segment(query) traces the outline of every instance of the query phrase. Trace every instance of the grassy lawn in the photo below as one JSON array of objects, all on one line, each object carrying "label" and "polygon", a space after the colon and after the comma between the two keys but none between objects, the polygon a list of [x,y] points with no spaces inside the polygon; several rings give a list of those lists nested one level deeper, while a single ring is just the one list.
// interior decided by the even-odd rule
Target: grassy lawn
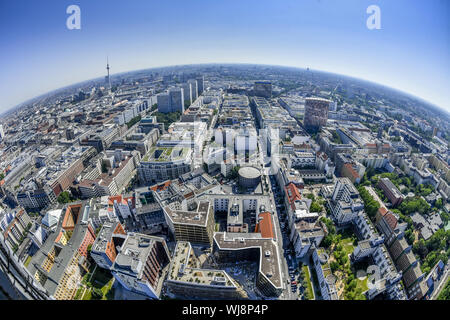
[{"label": "grassy lawn", "polygon": [[367,283],[368,279],[367,277],[363,280],[356,279],[357,283],[357,287],[355,288],[361,288],[362,292],[364,292],[368,290],[368,286]]},{"label": "grassy lawn", "polygon": [[86,290],[81,300],[91,300],[91,291],[90,289],[86,289]]},{"label": "grassy lawn", "polygon": [[[343,248],[347,255],[350,255],[354,250],[353,241],[350,239],[345,239],[345,243],[343,240]],[[346,241],[347,240],[349,241]]]},{"label": "grassy lawn", "polygon": [[[361,280],[357,280],[355,272],[355,268],[351,265],[349,257],[354,250],[353,240],[355,238],[352,232],[348,230],[344,230],[344,232],[337,233],[342,237],[339,242],[332,245],[333,252],[330,256],[330,262],[339,263],[338,269],[334,273],[337,278],[336,287],[338,291],[338,295],[342,298],[347,299],[351,297],[350,299],[359,299],[363,297],[356,292],[363,292],[367,290],[367,279]],[[350,283],[348,280],[350,276],[355,277],[353,281],[353,287],[349,287]],[[343,248],[340,254],[337,250],[338,246]],[[346,262],[342,264],[343,255],[344,255]]]},{"label": "grassy lawn", "polygon": [[84,288],[82,287],[78,289],[73,299],[74,300],[80,300],[81,298],[82,293],[83,295]]},{"label": "grassy lawn", "polygon": [[114,282],[114,278],[109,271],[100,268],[96,268],[94,274],[92,274],[92,270],[83,277],[82,281],[88,288],[84,294],[82,300],[92,300],[92,289],[95,288],[100,289],[103,294],[102,300],[108,300],[113,299],[114,295],[114,290],[110,290]]},{"label": "grassy lawn", "polygon": [[305,264],[302,268],[303,271],[305,275],[305,279],[307,284],[307,288],[306,288],[308,293],[307,296],[308,297],[312,300],[314,296],[313,291],[311,280],[308,267]]},{"label": "grassy lawn", "polygon": [[107,283],[101,289],[103,293],[103,297],[102,300],[112,300],[114,297],[114,290],[111,290],[111,288],[114,282],[114,278],[110,278],[112,279]]}]

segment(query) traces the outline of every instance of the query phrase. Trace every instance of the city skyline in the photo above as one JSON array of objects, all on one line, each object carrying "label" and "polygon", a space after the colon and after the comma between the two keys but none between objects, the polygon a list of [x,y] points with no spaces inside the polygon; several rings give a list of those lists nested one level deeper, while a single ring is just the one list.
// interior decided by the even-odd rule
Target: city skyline
[{"label": "city skyline", "polygon": [[[1,12],[7,14],[1,17],[2,38],[5,48],[0,55],[2,74],[0,89],[3,99],[0,112],[4,112],[23,102],[54,90],[105,75],[105,62],[108,55],[112,75],[128,71],[173,65],[205,63],[249,63],[307,68],[345,75],[369,81],[399,90],[436,105],[446,111],[450,111],[448,87],[450,83],[449,75],[445,72],[449,66],[449,3],[434,0],[431,4],[406,1],[391,3],[384,1],[347,1],[337,4],[330,1],[309,1],[277,3],[269,1],[239,3],[239,10],[229,2],[208,3],[201,1],[187,4],[175,1],[169,5],[135,1],[131,6],[100,1],[93,3],[82,1],[77,2],[81,9],[81,30],[67,30],[66,25],[68,1],[62,1],[56,5],[49,3],[3,3]],[[367,7],[372,4],[379,5],[381,12],[381,30],[370,30],[366,27]],[[271,12],[270,20],[266,12]]]}]

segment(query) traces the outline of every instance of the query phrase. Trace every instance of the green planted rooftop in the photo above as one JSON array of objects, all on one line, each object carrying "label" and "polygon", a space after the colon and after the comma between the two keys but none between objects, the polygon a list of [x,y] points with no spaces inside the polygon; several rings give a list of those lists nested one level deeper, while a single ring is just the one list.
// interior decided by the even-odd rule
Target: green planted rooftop
[{"label": "green planted rooftop", "polygon": [[163,162],[179,160],[184,158],[189,150],[189,148],[171,147],[152,147],[146,155],[142,158],[141,162]]}]

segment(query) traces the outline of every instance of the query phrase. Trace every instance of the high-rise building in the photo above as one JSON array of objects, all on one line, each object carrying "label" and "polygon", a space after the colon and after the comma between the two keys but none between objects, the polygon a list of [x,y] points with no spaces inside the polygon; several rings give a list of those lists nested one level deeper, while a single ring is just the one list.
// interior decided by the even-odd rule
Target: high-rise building
[{"label": "high-rise building", "polygon": [[328,117],[328,112],[331,101],[326,99],[320,98],[305,98],[305,109],[304,126],[306,130],[311,131],[318,131],[321,127],[326,125]]},{"label": "high-rise building", "polygon": [[169,205],[163,208],[168,226],[177,241],[188,241],[197,244],[211,245],[214,232],[214,216],[213,207],[210,201],[206,200],[195,201],[195,200],[185,205],[181,204],[180,209],[171,209]]},{"label": "high-rise building", "polygon": [[267,81],[256,81],[254,85],[254,94],[257,96],[268,98],[271,98],[272,96],[272,83]]},{"label": "high-rise building", "polygon": [[142,296],[148,297],[152,299],[159,299],[160,294],[166,271],[170,261],[170,255],[165,240],[162,238],[136,233],[129,233],[125,241],[121,247],[111,268],[112,274],[124,289]]},{"label": "high-rise building", "polygon": [[204,89],[204,76],[201,76],[196,78],[197,83],[198,95],[201,95],[203,93]]},{"label": "high-rise building", "polygon": [[3,126],[4,125],[0,124],[0,141],[3,141],[5,135],[4,132]]},{"label": "high-rise building", "polygon": [[193,79],[189,80],[188,79],[188,84],[192,85],[191,86],[191,89],[192,101],[194,101],[198,98],[199,92],[198,88],[198,84],[197,80]]},{"label": "high-rise building", "polygon": [[110,269],[115,260],[117,256],[117,250],[123,243],[126,238],[126,233],[118,220],[113,222],[105,222],[102,227],[98,234],[96,239],[92,246],[91,256],[98,266],[105,269]]},{"label": "high-rise building", "polygon": [[184,113],[184,93],[182,88],[170,88],[167,93],[163,93],[158,95],[157,97],[158,111],[164,113],[174,112],[178,111]]},{"label": "high-rise building", "polygon": [[66,139],[69,140],[73,140],[75,139],[74,130],[71,128],[67,128],[65,134],[66,132]]},{"label": "high-rise building", "polygon": [[193,101],[192,96],[192,92],[191,87],[192,87],[190,83],[183,83],[181,86],[184,96],[184,106],[185,108],[189,107],[192,103]]}]

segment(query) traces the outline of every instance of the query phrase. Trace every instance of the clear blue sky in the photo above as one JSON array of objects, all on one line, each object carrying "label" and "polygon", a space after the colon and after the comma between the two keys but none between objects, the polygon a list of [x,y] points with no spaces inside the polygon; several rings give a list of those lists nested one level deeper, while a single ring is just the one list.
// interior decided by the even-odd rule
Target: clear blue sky
[{"label": "clear blue sky", "polygon": [[[348,75],[376,82],[413,94],[450,111],[450,1],[446,0],[247,0],[149,0],[117,1],[110,0],[68,1],[62,0],[46,1],[0,0],[0,112],[36,96],[61,87],[105,75],[105,59],[108,54],[112,73],[166,65],[217,62],[237,62],[270,64],[306,67]],[[81,30],[67,30],[66,25],[66,7],[75,3],[81,7]],[[373,3],[381,8],[381,30],[368,30],[366,26],[366,8]]]}]

